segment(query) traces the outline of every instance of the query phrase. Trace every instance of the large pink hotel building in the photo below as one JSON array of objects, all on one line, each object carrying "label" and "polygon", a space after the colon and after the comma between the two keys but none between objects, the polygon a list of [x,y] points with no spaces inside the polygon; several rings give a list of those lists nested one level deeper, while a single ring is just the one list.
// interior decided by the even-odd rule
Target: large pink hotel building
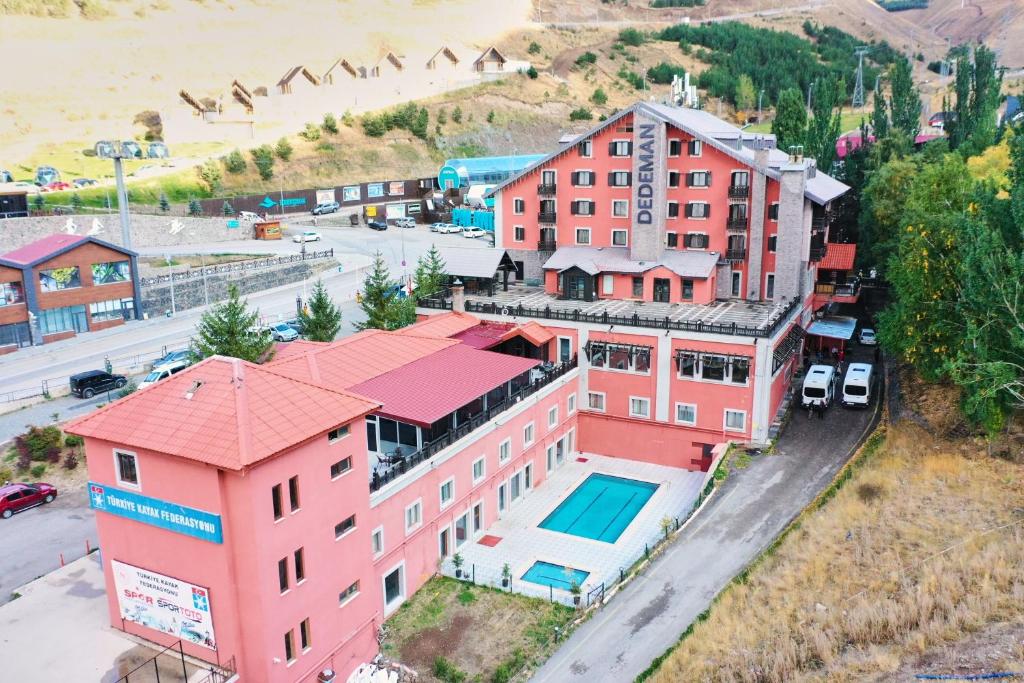
[{"label": "large pink hotel building", "polygon": [[330,344],[294,342],[263,366],[218,356],[73,422],[67,430],[86,437],[91,505],[96,509],[112,626],[163,645],[182,640],[186,652],[254,682],[313,682],[324,669],[334,669],[339,682],[378,653],[377,628],[454,553],[477,538],[579,451],[693,470],[707,470],[712,446],[726,441],[765,442],[789,384],[812,310],[817,266],[826,248],[828,204],[847,189],[800,158],[775,151],[770,139],[755,138],[703,112],[643,103],[624,110],[497,189],[497,246],[516,262],[522,282],[492,295],[476,295],[457,284],[449,296],[424,302],[429,317],[397,332],[366,331]]}]

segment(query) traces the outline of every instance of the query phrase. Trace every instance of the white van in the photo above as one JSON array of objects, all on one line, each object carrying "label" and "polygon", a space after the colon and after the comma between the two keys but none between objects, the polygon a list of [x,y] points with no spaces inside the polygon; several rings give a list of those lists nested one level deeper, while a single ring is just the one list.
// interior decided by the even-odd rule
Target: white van
[{"label": "white van", "polygon": [[873,381],[873,365],[865,363],[851,363],[846,374],[843,385],[841,402],[845,406],[865,407],[869,405],[872,397]]},{"label": "white van", "polygon": [[815,364],[810,367],[803,382],[802,391],[802,406],[807,407],[817,405],[828,407],[834,398],[835,378],[835,370],[832,366]]}]

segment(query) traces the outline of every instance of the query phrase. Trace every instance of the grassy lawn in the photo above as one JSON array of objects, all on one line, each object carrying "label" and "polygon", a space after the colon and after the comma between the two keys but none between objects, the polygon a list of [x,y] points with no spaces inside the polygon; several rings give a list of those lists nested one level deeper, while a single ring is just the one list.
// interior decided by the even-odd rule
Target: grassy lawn
[{"label": "grassy lawn", "polygon": [[526,667],[542,662],[554,648],[553,635],[556,627],[564,627],[576,613],[570,608],[559,604],[460,582],[446,577],[435,577],[428,582],[385,623],[391,633],[383,646],[384,653],[417,671],[421,681],[451,683],[462,681],[504,683]]},{"label": "grassy lawn", "polygon": [[[968,639],[1022,623],[1024,543],[1020,505],[1024,495],[1024,466],[987,455],[983,444],[973,439],[942,439],[940,426],[927,431],[906,421],[875,441],[875,448],[833,498],[807,516],[743,581],[731,584],[649,679],[658,683],[681,681],[911,680],[914,673],[1001,671],[1020,671],[1024,662],[1024,628],[1018,629],[1016,643],[977,667],[966,665],[963,654],[972,651]],[[908,396],[907,403],[919,411],[924,402]],[[942,403],[956,411],[957,399],[948,396]]]},{"label": "grassy lawn", "polygon": [[268,257],[272,254],[244,254],[222,253],[221,254],[189,255],[175,255],[168,264],[164,257],[143,257],[139,259],[141,263],[157,268],[172,266],[185,265],[192,267],[198,267],[252,260]]}]

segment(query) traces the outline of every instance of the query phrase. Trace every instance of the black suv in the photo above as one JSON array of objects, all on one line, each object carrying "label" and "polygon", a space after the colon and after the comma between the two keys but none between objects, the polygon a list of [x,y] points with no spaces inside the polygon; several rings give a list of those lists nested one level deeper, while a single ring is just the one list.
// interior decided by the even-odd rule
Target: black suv
[{"label": "black suv", "polygon": [[100,370],[93,370],[70,376],[70,390],[73,395],[87,399],[100,392],[115,388],[119,389],[127,385],[127,378],[122,375],[116,375]]}]

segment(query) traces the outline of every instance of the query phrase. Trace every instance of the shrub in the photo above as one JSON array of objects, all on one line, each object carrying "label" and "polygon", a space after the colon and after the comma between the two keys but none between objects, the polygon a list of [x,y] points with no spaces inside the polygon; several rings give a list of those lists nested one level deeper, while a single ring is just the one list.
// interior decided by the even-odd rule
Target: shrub
[{"label": "shrub", "polygon": [[189,199],[188,206],[188,212],[190,216],[197,217],[202,215],[202,207],[199,201],[193,197]]},{"label": "shrub", "polygon": [[526,75],[531,79],[537,79],[539,75],[538,71],[532,64],[526,72]]},{"label": "shrub", "polygon": [[62,466],[65,469],[70,471],[76,469],[79,463],[78,456],[73,452],[69,452],[65,457]]},{"label": "shrub", "polygon": [[625,45],[634,47],[638,47],[646,41],[646,37],[644,33],[634,28],[627,28],[620,31],[618,38],[619,42]]},{"label": "shrub", "polygon": [[337,121],[335,117],[332,113],[326,113],[323,118],[322,129],[329,134],[337,134],[339,131]]},{"label": "shrub", "polygon": [[495,117],[495,113],[492,109],[488,114],[486,119],[488,123],[493,123]]},{"label": "shrub", "polygon": [[334,151],[335,147],[332,143],[324,141],[318,144],[316,148],[317,151],[323,153],[329,153]]},{"label": "shrub", "polygon": [[274,150],[275,154],[283,161],[289,161],[293,153],[293,148],[292,146],[286,137],[282,137],[276,144]]},{"label": "shrub", "polygon": [[32,465],[32,461],[27,452],[19,452],[18,458],[15,465],[16,469],[19,473],[23,473],[29,470]]},{"label": "shrub", "polygon": [[598,56],[594,52],[586,51],[577,57],[575,61],[576,66],[583,67],[595,64]]},{"label": "shrub", "polygon": [[591,96],[590,101],[594,104],[600,106],[604,106],[607,102],[607,95],[601,87],[596,88]]},{"label": "shrub", "polygon": [[37,479],[41,478],[46,471],[47,467],[46,463],[41,463],[34,466],[32,466],[30,472],[33,478]]},{"label": "shrub", "polygon": [[238,174],[243,173],[246,169],[246,163],[244,157],[239,149],[235,149],[225,157],[224,162],[225,167],[228,172],[234,174]]},{"label": "shrub", "polygon": [[456,106],[452,112],[451,118],[454,123],[461,123],[463,113],[460,106]]},{"label": "shrub", "polygon": [[382,137],[388,131],[389,127],[383,115],[379,115],[365,114],[362,119],[363,130],[366,135],[372,137]]},{"label": "shrub", "polygon": [[133,393],[138,390],[138,385],[134,379],[129,379],[125,386],[118,392],[119,397],[123,398]]},{"label": "shrub", "polygon": [[80,447],[84,445],[84,438],[78,435],[69,434],[65,436],[64,443],[65,447],[70,448],[76,448]]},{"label": "shrub", "polygon": [[657,65],[648,69],[647,73],[648,79],[657,84],[670,84],[674,76],[684,77],[685,69],[681,67],[666,62],[662,62]]},{"label": "shrub", "polygon": [[594,119],[590,110],[584,107],[580,107],[570,112],[569,117],[569,121],[590,120]]},{"label": "shrub", "polygon": [[55,464],[59,462],[61,458],[62,450],[59,446],[52,446],[47,449],[46,454],[46,460],[50,463]]},{"label": "shrub", "polygon": [[321,133],[319,127],[312,123],[307,123],[304,130],[298,134],[308,141],[313,142],[319,140]]},{"label": "shrub", "polygon": [[54,425],[43,427],[31,426],[26,433],[15,438],[15,447],[19,454],[27,454],[31,460],[40,461],[47,460],[49,449],[55,447],[59,449],[62,439],[62,434],[60,428]]},{"label": "shrub", "polygon": [[447,123],[447,112],[445,108],[440,108],[436,114],[436,118],[437,124],[442,125]]},{"label": "shrub", "polygon": [[159,207],[162,212],[167,213],[170,209],[170,203],[168,198],[165,192],[161,192],[159,199]]},{"label": "shrub", "polygon": [[270,180],[273,176],[274,153],[269,145],[263,145],[250,151],[260,176],[264,180]]},{"label": "shrub", "polygon": [[224,200],[222,207],[222,212],[224,216],[231,216],[235,214],[235,210],[228,200]]},{"label": "shrub", "polygon": [[198,173],[201,179],[207,186],[211,193],[215,193],[220,189],[222,181],[222,175],[220,165],[212,159],[203,163],[198,169]]},{"label": "shrub", "polygon": [[443,656],[437,656],[434,661],[432,671],[437,678],[446,683],[461,683],[466,680],[467,674],[452,663]]},{"label": "shrub", "polygon": [[354,127],[355,123],[355,119],[350,111],[346,110],[342,117],[342,123],[347,127]]},{"label": "shrub", "polygon": [[11,467],[7,466],[0,466],[0,484],[7,482],[12,480],[14,476],[14,472]]},{"label": "shrub", "polygon": [[542,49],[540,45],[535,41],[531,41],[528,48],[528,53],[532,55],[540,53]]}]

